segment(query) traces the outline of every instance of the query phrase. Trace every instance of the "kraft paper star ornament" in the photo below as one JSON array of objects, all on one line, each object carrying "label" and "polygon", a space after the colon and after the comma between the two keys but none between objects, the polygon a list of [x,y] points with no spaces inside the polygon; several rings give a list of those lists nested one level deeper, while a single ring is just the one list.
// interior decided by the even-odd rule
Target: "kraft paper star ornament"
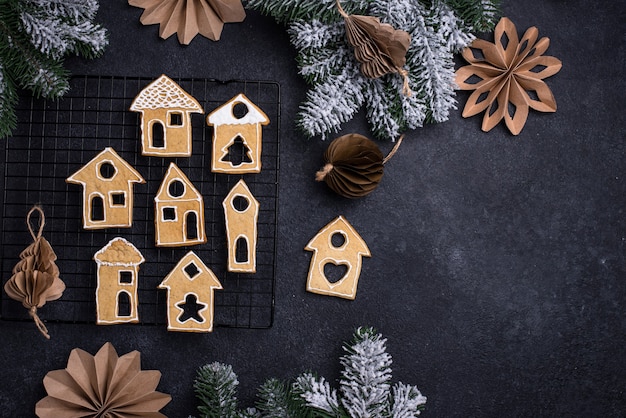
[{"label": "kraft paper star ornament", "polygon": [[508,18],[503,17],[496,26],[494,36],[494,43],[479,39],[475,40],[470,47],[465,48],[462,53],[464,59],[471,64],[460,68],[456,71],[456,82],[461,90],[474,90],[466,102],[462,116],[467,118],[485,111],[481,130],[488,132],[503,119],[512,134],[518,135],[525,125],[530,109],[542,112],[555,112],[557,108],[555,99],[549,87],[543,80],[559,72],[562,66],[561,61],[554,57],[543,55],[549,47],[549,38],[545,37],[538,40],[538,29],[534,27],[529,28],[520,40],[515,26]]}]

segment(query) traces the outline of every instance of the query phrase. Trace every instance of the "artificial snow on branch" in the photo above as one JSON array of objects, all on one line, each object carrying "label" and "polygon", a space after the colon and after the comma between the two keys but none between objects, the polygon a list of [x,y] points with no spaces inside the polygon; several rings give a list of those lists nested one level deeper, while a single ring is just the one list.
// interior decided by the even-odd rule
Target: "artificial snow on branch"
[{"label": "artificial snow on branch", "polygon": [[69,74],[62,65],[62,60],[66,55],[74,54],[88,58],[93,58],[102,54],[108,42],[105,29],[93,22],[99,6],[98,0],[0,0],[0,139],[10,135],[17,123],[15,112],[18,89],[28,89],[36,96],[55,98],[62,96],[69,88]]},{"label": "artificial snow on branch", "polygon": [[456,109],[454,63],[454,55],[473,41],[475,32],[492,29],[497,20],[498,0],[442,0],[433,2],[426,0],[341,0],[341,8],[348,14],[372,16],[400,31],[407,32],[411,38],[404,65],[398,72],[407,76],[405,82],[395,74],[386,74],[379,78],[368,78],[358,71],[358,63],[347,37],[342,15],[336,6],[337,0],[247,0],[246,7],[274,17],[278,22],[286,24],[292,45],[296,48],[299,72],[311,87],[298,113],[298,125],[307,136],[326,138],[341,130],[342,124],[350,120],[364,107],[371,130],[377,138],[394,140],[407,130],[417,128],[426,123],[438,123],[448,120],[450,111]]},{"label": "artificial snow on branch", "polygon": [[328,381],[309,372],[303,373],[290,383],[271,378],[259,388],[256,407],[243,410],[238,409],[236,391],[239,382],[231,366],[216,362],[200,367],[194,385],[199,403],[198,409],[202,418],[266,418],[287,417],[310,418],[363,418],[367,417],[394,418],[410,418],[419,416],[427,400],[416,387],[399,382],[392,385],[391,355],[387,353],[386,340],[372,328],[359,328],[355,331],[353,341],[344,345],[345,355],[340,358],[340,363],[343,367],[338,389],[333,388]]}]

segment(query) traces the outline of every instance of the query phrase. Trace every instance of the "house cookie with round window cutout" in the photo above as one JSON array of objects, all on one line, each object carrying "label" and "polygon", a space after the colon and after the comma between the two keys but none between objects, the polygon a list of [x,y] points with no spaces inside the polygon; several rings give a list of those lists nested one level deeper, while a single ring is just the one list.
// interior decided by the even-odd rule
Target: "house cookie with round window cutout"
[{"label": "house cookie with round window cutout", "polygon": [[213,126],[213,134],[211,172],[231,174],[258,173],[261,171],[262,127],[270,123],[268,116],[242,93],[236,96],[209,114],[206,119],[209,126]]}]

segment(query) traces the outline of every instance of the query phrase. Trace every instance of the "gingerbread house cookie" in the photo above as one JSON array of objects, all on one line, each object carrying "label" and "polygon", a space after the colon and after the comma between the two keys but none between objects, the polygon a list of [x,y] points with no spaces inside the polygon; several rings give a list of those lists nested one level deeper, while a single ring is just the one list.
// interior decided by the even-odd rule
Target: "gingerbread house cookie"
[{"label": "gingerbread house cookie", "polygon": [[139,265],[145,261],[143,256],[135,246],[123,238],[117,237],[112,240],[94,255],[97,267],[96,312],[97,324],[106,324],[133,323],[139,322],[138,305],[138,281]]},{"label": "gingerbread house cookie", "polygon": [[188,178],[175,163],[171,163],[166,173],[159,189],[155,197],[155,238],[157,246],[185,246],[201,244],[206,242],[204,219],[204,210],[203,197]]},{"label": "gingerbread house cookie", "polygon": [[234,186],[224,200],[223,205],[225,215],[228,253],[228,263],[227,268],[229,272],[256,273],[256,265],[257,227],[260,205],[251,192],[243,179]]},{"label": "gingerbread house cookie", "polygon": [[[307,245],[305,249],[314,253],[311,262],[307,280],[307,291],[318,294],[334,296],[354,300],[356,296],[357,287],[362,265],[362,258],[372,256],[365,242],[351,225],[343,217],[339,216],[323,228]],[[345,266],[345,274],[335,282],[331,282],[324,271],[326,264],[332,264],[336,266]]]},{"label": "gingerbread house cookie", "polygon": [[213,127],[213,139],[211,168],[213,172],[234,174],[247,173],[257,173],[261,172],[262,127],[270,122],[266,114],[243,94],[239,94],[215,110],[207,116],[207,124]]},{"label": "gingerbread house cookie", "polygon": [[168,330],[172,331],[193,332],[209,332],[213,331],[214,313],[214,291],[223,287],[211,269],[206,266],[196,254],[190,251],[183,257],[166,277],[158,287],[167,290],[167,304]]},{"label": "gingerbread house cookie", "polygon": [[143,177],[128,163],[123,159],[111,148],[107,147],[84,166],[66,179],[67,183],[79,184],[83,186],[83,227],[87,229],[120,228],[132,226],[133,203],[133,183],[145,183]]},{"label": "gingerbread house cookie", "polygon": [[169,77],[162,75],[143,89],[134,100],[129,110],[141,113],[141,138],[143,155],[166,157],[164,156],[179,157],[190,156],[192,152],[192,138],[191,113],[204,113],[200,103]]}]

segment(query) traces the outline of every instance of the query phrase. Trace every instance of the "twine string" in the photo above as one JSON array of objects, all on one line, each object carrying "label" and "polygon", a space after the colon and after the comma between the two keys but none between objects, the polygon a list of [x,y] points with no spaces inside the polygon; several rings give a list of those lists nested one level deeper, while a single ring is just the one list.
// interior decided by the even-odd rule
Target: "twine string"
[{"label": "twine string", "polygon": [[37,307],[33,306],[29,311],[30,316],[32,317],[37,327],[42,334],[45,338],[50,339],[50,336],[47,328],[43,322],[37,314]]},{"label": "twine string", "polygon": [[[41,207],[37,205],[30,209],[27,215],[27,225],[30,233],[34,241],[41,238],[44,226],[45,226],[45,215]],[[35,234],[31,224],[31,216],[35,211],[39,213],[39,229],[37,234]]]},{"label": "twine string", "polygon": [[399,138],[394,146],[387,156],[383,159],[383,164],[386,164],[397,152],[404,138],[404,134],[402,134]]}]

